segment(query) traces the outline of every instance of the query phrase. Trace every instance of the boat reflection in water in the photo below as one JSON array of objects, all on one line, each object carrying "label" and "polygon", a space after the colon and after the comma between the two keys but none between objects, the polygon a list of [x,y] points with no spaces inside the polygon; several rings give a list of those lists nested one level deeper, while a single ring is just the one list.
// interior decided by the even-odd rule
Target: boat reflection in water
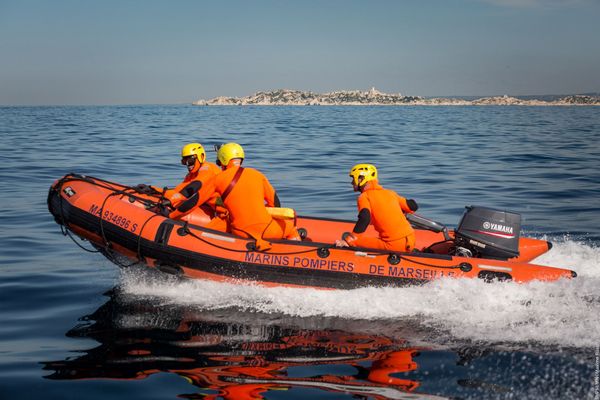
[{"label": "boat reflection in water", "polygon": [[146,302],[129,300],[115,290],[109,301],[92,314],[82,318],[84,323],[67,332],[67,336],[90,338],[99,342],[100,346],[84,351],[83,355],[63,361],[45,362],[44,369],[54,371],[45,378],[63,380],[101,378],[110,379],[142,379],[161,372],[175,373],[185,378],[192,384],[202,389],[202,393],[178,396],[185,398],[260,399],[270,391],[297,389],[313,389],[341,393],[358,398],[388,399],[403,398],[410,392],[412,398],[435,398],[439,397],[414,392],[420,385],[419,381],[401,376],[418,368],[415,358],[419,353],[419,348],[409,346],[406,341],[377,335],[356,333],[334,328],[322,329],[304,326],[318,323],[313,320],[292,318],[269,320],[269,315],[231,311],[209,312],[171,306],[155,307]]},{"label": "boat reflection in water", "polygon": [[[141,380],[155,374],[170,373],[179,375],[198,388],[191,394],[176,394],[180,398],[196,399],[327,398],[392,399],[487,398],[582,398],[591,392],[591,364],[582,361],[581,356],[528,346],[525,350],[503,346],[464,344],[443,345],[438,333],[420,329],[415,321],[366,321],[319,317],[298,318],[228,309],[205,311],[179,305],[157,305],[158,301],[122,294],[115,288],[107,302],[92,314],[81,318],[82,323],[66,333],[68,337],[93,339],[101,344],[63,361],[44,362],[44,369],[51,372],[46,378],[56,380],[108,379]],[[157,389],[181,392],[181,386],[170,387],[148,379],[146,390]]]}]

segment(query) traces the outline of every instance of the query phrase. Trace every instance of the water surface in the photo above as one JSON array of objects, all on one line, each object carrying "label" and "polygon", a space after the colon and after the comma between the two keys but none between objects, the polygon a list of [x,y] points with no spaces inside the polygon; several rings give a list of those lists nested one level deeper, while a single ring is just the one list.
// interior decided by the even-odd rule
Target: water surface
[{"label": "water surface", "polygon": [[[406,394],[450,398],[594,398],[600,333],[600,112],[592,107],[199,107],[173,106],[67,107],[0,107],[1,198],[0,217],[0,398],[163,398],[242,398],[246,395],[268,398],[399,398]],[[127,183],[177,184],[186,173],[179,163],[180,146],[193,140],[209,145],[235,140],[245,146],[247,165],[264,171],[276,188],[284,205],[296,208],[300,214],[355,219],[355,196],[349,184],[348,169],[358,161],[377,164],[383,185],[419,202],[421,214],[455,227],[466,205],[473,204],[521,212],[525,234],[554,241],[554,248],[535,262],[575,269],[580,277],[567,281],[523,284],[444,280],[413,288],[366,288],[345,292],[233,285],[196,281],[180,281],[134,268],[122,271],[99,255],[87,253],[62,235],[44,205],[49,184],[70,171]]]}]

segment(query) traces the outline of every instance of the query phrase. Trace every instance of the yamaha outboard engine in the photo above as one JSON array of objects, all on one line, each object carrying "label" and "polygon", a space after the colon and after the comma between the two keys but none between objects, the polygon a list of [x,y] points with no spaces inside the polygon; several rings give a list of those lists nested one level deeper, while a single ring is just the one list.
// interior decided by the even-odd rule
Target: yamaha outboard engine
[{"label": "yamaha outboard engine", "polygon": [[455,233],[455,245],[454,254],[461,256],[506,259],[519,256],[519,242],[521,219],[520,214],[476,206],[467,206],[465,212]]}]

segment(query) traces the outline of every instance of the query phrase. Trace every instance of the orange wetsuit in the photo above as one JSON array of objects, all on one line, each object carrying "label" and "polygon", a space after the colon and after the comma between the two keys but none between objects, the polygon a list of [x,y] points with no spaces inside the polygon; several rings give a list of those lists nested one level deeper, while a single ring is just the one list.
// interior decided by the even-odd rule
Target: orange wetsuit
[{"label": "orange wetsuit", "polygon": [[[299,237],[292,220],[285,220],[273,219],[266,209],[266,206],[275,207],[280,206],[275,190],[264,175],[255,169],[236,166],[230,166],[214,178],[214,190],[222,197],[228,190],[229,192],[222,201],[229,214],[230,229],[232,233],[245,237],[251,237],[255,239],[278,239],[282,238],[295,239]],[[228,189],[237,172],[241,167],[243,169],[232,189]],[[211,221],[210,227],[214,227]]]},{"label": "orange wetsuit", "polygon": [[[358,198],[357,202],[359,213],[359,218],[353,232],[356,240],[351,241],[351,246],[372,248],[396,251],[411,251],[415,244],[414,231],[404,215],[416,211],[416,203],[412,200],[408,200],[391,190],[385,189],[375,181],[370,181]],[[363,234],[370,223],[378,233],[380,237],[368,237]]]},{"label": "orange wetsuit", "polygon": [[[168,189],[165,193],[165,197],[170,201],[174,210],[170,213],[169,217],[175,219],[179,219],[188,214],[197,206],[201,206],[208,201],[212,209],[217,196],[214,194],[213,181],[216,175],[220,173],[220,169],[213,163],[205,161],[196,172],[191,172],[187,174],[182,183],[172,189]],[[208,210],[210,215],[212,211]]]}]

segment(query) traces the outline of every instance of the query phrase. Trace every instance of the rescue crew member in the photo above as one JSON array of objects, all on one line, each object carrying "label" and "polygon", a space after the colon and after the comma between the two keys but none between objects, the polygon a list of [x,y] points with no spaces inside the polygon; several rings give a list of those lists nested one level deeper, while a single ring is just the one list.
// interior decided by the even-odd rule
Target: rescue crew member
[{"label": "rescue crew member", "polygon": [[[214,189],[220,196],[223,207],[228,211],[229,229],[232,233],[242,236],[254,238],[258,249],[265,249],[270,246],[263,239],[284,239],[300,240],[300,237],[294,225],[294,220],[274,219],[267,210],[265,206],[274,207],[280,207],[280,201],[274,189],[266,177],[260,172],[252,168],[245,168],[241,166],[245,157],[243,148],[238,143],[228,143],[219,147],[217,153],[217,163],[223,171],[215,177]],[[213,221],[219,219],[215,217],[208,226],[217,229]]]},{"label": "rescue crew member", "polygon": [[220,173],[220,169],[213,163],[206,161],[206,153],[203,147],[200,143],[190,143],[183,146],[181,153],[181,164],[187,167],[188,172],[183,181],[173,189],[168,189],[163,193],[163,189],[153,187],[151,188],[163,194],[165,198],[169,200],[173,210],[168,213],[168,217],[174,219],[180,219],[191,212],[196,207],[203,206],[206,202],[210,203],[210,207],[205,207],[205,212],[211,216],[214,214],[213,210],[216,200],[216,196],[212,187],[215,176]]},{"label": "rescue crew member", "polygon": [[[417,210],[418,206],[414,200],[408,200],[391,190],[383,188],[378,182],[378,175],[376,167],[370,164],[356,164],[348,174],[352,179],[353,190],[360,193],[357,202],[359,214],[352,233],[344,233],[341,240],[336,240],[336,246],[343,247],[362,247],[403,252],[411,251],[415,244],[415,238],[414,231],[403,213],[412,213]],[[371,223],[378,233],[378,237],[367,236],[365,232]]]}]

